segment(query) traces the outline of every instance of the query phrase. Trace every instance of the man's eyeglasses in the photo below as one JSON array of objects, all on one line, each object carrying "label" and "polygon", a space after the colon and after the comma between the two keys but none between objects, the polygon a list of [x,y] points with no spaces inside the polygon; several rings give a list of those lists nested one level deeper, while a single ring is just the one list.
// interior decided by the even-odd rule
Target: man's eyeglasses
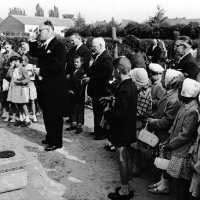
[{"label": "man's eyeglasses", "polygon": [[48,30],[48,28],[43,28],[45,29],[39,29],[39,32],[42,32],[44,30]]}]

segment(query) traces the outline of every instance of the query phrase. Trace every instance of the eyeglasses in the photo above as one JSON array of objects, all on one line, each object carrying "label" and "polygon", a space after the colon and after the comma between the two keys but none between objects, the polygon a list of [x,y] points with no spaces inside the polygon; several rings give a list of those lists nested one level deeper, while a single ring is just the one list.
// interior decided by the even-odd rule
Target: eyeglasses
[{"label": "eyeglasses", "polygon": [[179,43],[181,44],[175,44],[174,47],[176,47],[176,48],[180,46],[184,46],[186,45]]},{"label": "eyeglasses", "polygon": [[39,32],[42,32],[44,30],[48,30],[48,28],[43,28],[45,29],[39,29]]}]

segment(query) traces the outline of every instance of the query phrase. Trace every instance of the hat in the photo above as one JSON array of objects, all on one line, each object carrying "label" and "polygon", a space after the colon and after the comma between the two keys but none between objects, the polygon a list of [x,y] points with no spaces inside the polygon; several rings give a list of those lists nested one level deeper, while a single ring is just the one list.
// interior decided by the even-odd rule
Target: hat
[{"label": "hat", "polygon": [[172,85],[176,82],[181,80],[183,77],[183,73],[179,71],[172,69],[167,69],[166,73],[165,74],[165,86]]},{"label": "hat", "polygon": [[181,92],[181,96],[191,98],[193,98],[197,97],[197,96],[200,92],[200,83],[192,79],[186,78],[183,83]]},{"label": "hat", "polygon": [[132,79],[136,84],[140,86],[144,86],[148,84],[149,82],[149,80],[147,72],[144,68],[134,68],[134,69],[130,71],[130,75]]},{"label": "hat", "polygon": [[164,70],[164,68],[160,65],[156,63],[150,63],[149,66],[149,70],[151,70],[153,72],[158,73],[162,73]]}]

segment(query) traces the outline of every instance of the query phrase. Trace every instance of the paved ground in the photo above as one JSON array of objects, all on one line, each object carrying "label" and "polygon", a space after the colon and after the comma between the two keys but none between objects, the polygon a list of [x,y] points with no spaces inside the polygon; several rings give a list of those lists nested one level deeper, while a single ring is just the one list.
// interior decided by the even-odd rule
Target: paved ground
[{"label": "paved ground", "polygon": [[[45,131],[43,123],[33,124],[28,128],[21,128],[12,126],[8,126],[5,122],[0,121],[0,146],[19,151],[23,154],[27,161],[28,181],[28,185],[25,189],[12,192],[6,193],[0,195],[0,200],[106,200],[108,192],[112,191],[119,183],[119,175],[114,153],[106,152],[104,149],[104,141],[94,141],[92,136],[88,132],[92,127],[92,117],[91,112],[87,110],[87,117],[86,122],[87,126],[84,133],[77,135],[72,132],[64,132],[64,148],[51,152],[44,152],[40,142],[44,137]],[[146,169],[144,174],[140,178],[136,178],[133,182],[133,186],[136,192],[135,200],[171,200],[171,196],[157,196],[149,194],[146,190],[148,184],[152,182],[153,179],[152,174],[150,169]]]}]

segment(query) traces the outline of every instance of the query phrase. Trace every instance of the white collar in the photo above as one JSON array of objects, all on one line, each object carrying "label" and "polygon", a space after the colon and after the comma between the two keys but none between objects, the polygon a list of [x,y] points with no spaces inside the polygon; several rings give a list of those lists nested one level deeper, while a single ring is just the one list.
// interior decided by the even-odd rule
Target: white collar
[{"label": "white collar", "polygon": [[105,50],[100,53],[95,57],[95,62],[98,58]]},{"label": "white collar", "polygon": [[180,63],[181,60],[189,54],[191,54],[191,52],[187,52],[186,54],[181,57],[180,58],[178,63]]},{"label": "white collar", "polygon": [[48,47],[49,43],[53,40],[55,36],[53,36],[51,37],[44,42],[45,49]]},{"label": "white collar", "polygon": [[77,47],[76,45],[76,50],[78,50],[82,44],[81,42]]}]

